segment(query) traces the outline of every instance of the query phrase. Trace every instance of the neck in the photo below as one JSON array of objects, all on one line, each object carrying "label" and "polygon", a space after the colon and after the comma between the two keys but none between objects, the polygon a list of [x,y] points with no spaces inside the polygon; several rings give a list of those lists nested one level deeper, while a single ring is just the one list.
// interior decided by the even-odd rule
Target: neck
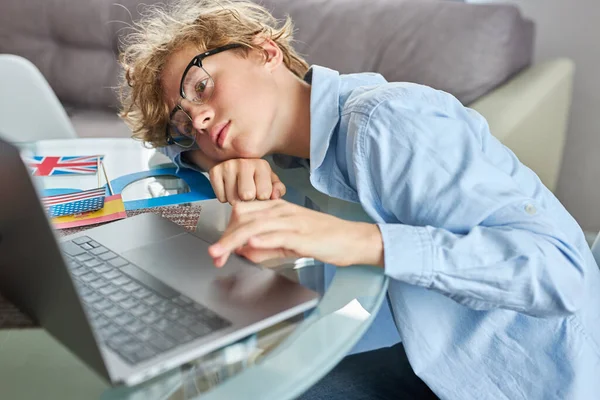
[{"label": "neck", "polygon": [[272,152],[282,154],[303,158],[310,158],[310,102],[311,86],[301,79],[296,76],[285,67],[281,74],[278,84],[282,101],[280,105],[276,127],[279,132],[275,136],[279,139],[274,144]]}]

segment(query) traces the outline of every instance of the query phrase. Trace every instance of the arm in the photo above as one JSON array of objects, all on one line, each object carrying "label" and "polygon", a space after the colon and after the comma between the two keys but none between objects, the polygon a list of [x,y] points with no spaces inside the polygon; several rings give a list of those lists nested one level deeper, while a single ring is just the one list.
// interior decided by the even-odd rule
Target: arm
[{"label": "arm", "polygon": [[386,274],[395,279],[435,290],[468,307],[483,310],[501,307],[536,316],[568,314],[576,310],[581,297],[583,277],[582,257],[543,207],[523,192],[512,177],[493,164],[483,150],[488,146],[499,146],[489,134],[485,120],[475,113],[456,104],[452,106],[460,111],[423,104],[412,110],[403,109],[403,102],[384,101],[370,116],[366,133],[359,139],[355,171],[370,186],[369,190],[378,209],[371,212],[385,217],[378,219],[384,245],[384,259]]},{"label": "arm", "polygon": [[195,170],[201,172],[207,172],[217,163],[207,158],[201,150],[200,151],[195,143],[191,149],[185,149],[175,145],[171,145],[164,147],[159,147],[158,150],[170,158],[177,168],[186,168]]}]

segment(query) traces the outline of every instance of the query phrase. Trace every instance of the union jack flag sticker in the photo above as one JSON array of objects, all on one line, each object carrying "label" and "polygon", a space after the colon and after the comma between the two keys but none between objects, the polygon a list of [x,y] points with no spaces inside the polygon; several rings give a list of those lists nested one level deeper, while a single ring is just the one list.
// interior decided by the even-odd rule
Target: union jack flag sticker
[{"label": "union jack flag sticker", "polygon": [[103,157],[98,155],[90,156],[39,156],[27,157],[25,161],[34,176],[70,175],[71,174],[96,174],[98,171],[98,160],[102,161]]}]

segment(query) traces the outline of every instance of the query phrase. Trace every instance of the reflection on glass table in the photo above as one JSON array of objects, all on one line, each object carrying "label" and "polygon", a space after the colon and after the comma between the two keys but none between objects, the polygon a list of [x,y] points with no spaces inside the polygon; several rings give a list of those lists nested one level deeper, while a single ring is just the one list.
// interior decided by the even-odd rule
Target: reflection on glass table
[{"label": "reflection on glass table", "polygon": [[161,197],[191,192],[190,191],[189,185],[183,180],[175,176],[163,176],[159,177],[152,177],[141,179],[130,184],[124,188],[121,194],[124,201],[129,201],[138,200]]}]

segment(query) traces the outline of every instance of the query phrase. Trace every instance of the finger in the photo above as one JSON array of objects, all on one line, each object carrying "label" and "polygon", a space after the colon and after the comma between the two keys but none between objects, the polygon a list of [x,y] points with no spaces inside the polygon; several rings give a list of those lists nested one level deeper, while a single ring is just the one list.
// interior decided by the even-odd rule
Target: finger
[{"label": "finger", "polygon": [[247,216],[251,214],[272,209],[285,209],[291,204],[283,200],[268,200],[270,201],[252,202],[245,202],[236,204],[232,209],[232,221],[239,220],[240,217]]},{"label": "finger", "polygon": [[238,195],[237,174],[236,169],[225,170],[223,178],[226,198],[226,201],[233,205],[241,201]]},{"label": "finger", "polygon": [[238,197],[243,201],[250,201],[255,199],[257,195],[257,188],[255,184],[255,178],[254,180],[255,171],[254,167],[246,164],[242,164],[242,167],[238,170],[237,179],[237,183]]},{"label": "finger", "polygon": [[294,256],[289,252],[284,249],[257,249],[250,246],[246,246],[241,250],[240,255],[255,263],[260,263],[269,260],[281,258],[292,257]]},{"label": "finger", "polygon": [[227,261],[229,256],[229,253],[226,254],[222,256],[213,258],[213,262],[216,267],[219,268],[223,267]]},{"label": "finger", "polygon": [[270,199],[272,191],[272,186],[270,170],[270,166],[265,162],[264,166],[260,166],[255,170],[254,175],[254,181],[257,193],[256,198],[260,200],[266,200]]},{"label": "finger", "polygon": [[285,232],[269,232],[251,237],[248,241],[246,247],[252,248],[258,250],[265,250],[282,249],[284,252],[289,253],[297,254],[301,256],[312,256],[309,254],[310,248],[310,238],[302,235],[295,231],[287,231]]},{"label": "finger", "polygon": [[223,203],[227,202],[227,198],[226,198],[223,179],[222,168],[221,166],[215,166],[209,170],[209,176],[212,187],[218,200]]},{"label": "finger", "polygon": [[227,233],[227,232],[214,244],[209,247],[209,254],[214,258],[218,257],[231,252],[237,248],[246,244],[251,237],[270,232],[282,232],[295,230],[297,225],[294,217],[284,217],[252,220],[251,222],[241,225]]},{"label": "finger", "polygon": [[272,191],[271,195],[271,199],[276,199],[280,198],[285,195],[286,191],[286,188],[279,178],[275,173],[271,171]]}]

